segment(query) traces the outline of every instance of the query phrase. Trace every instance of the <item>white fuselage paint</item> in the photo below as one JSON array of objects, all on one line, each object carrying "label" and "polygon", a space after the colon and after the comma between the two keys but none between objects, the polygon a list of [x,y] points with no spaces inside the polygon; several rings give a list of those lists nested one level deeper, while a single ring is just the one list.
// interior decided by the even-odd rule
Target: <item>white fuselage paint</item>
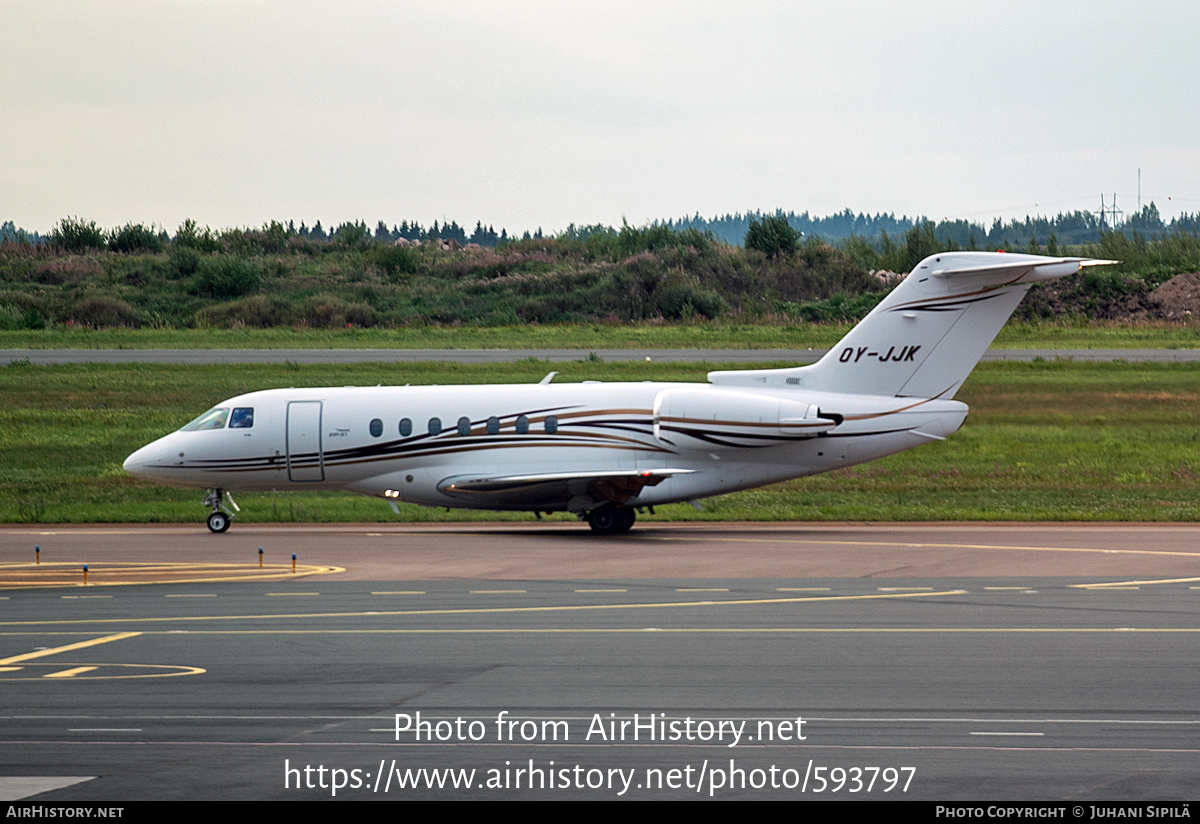
[{"label": "white fuselage paint", "polygon": [[[234,397],[218,406],[254,408],[253,427],[174,432],[133,453],[124,464],[128,472],[168,485],[235,490],[342,489],[373,495],[427,505],[495,509],[565,509],[565,500],[529,501],[515,506],[483,496],[452,495],[437,488],[445,479],[466,474],[482,476],[608,471],[613,473],[666,469],[685,470],[641,491],[633,504],[652,505],[688,500],[822,472],[886,456],[952,434],[964,420],[968,407],[956,401],[829,394],[815,391],[728,389],[697,383],[666,384],[649,382],[530,385],[303,388],[267,390]],[[655,413],[656,401],[677,396],[695,402],[708,395],[716,408],[759,407],[768,411],[763,421],[689,418],[674,427]],[[780,419],[800,422],[794,435],[769,424]],[[456,426],[463,416],[470,421],[469,435],[460,434]],[[440,435],[427,432],[430,418],[441,420]],[[546,433],[546,417],[557,416],[557,432]],[[807,423],[796,414],[803,404],[812,408]],[[400,435],[400,420],[411,420],[411,434]],[[523,414],[529,429],[520,435],[515,424]],[[370,434],[371,420],[382,421],[380,436]],[[498,418],[498,432],[489,435],[486,421]],[[841,423],[816,415],[840,415]]]}]

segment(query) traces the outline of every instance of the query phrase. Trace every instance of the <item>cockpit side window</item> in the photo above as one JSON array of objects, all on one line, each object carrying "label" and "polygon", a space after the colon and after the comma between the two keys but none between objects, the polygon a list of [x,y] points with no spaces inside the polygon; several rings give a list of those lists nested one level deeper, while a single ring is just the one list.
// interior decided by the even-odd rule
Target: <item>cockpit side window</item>
[{"label": "cockpit side window", "polygon": [[254,408],[241,407],[239,408],[234,408],[229,420],[228,428],[252,428],[254,424]]},{"label": "cockpit side window", "polygon": [[183,427],[180,431],[199,431],[220,429],[225,427],[228,414],[228,409],[224,408],[215,408],[208,411]]}]

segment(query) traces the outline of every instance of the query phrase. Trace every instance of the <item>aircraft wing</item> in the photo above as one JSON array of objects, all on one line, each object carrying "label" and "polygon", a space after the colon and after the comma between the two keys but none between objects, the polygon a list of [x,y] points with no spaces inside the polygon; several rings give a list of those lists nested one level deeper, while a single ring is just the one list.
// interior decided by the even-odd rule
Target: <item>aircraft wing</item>
[{"label": "aircraft wing", "polygon": [[438,490],[450,496],[473,499],[473,506],[482,507],[541,509],[546,508],[582,511],[604,503],[620,506],[637,496],[644,487],[656,485],[675,475],[689,474],[695,471],[688,469],[661,468],[654,469],[619,471],[576,471],[482,477],[469,475],[448,477],[438,484]]}]

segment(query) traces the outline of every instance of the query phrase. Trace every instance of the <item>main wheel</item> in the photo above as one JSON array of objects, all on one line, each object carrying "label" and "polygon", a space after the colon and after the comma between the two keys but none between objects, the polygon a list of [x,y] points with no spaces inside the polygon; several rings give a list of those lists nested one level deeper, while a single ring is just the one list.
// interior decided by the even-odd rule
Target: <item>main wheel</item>
[{"label": "main wheel", "polygon": [[587,515],[587,520],[593,532],[599,535],[613,535],[628,532],[635,522],[636,514],[634,510],[608,506],[604,506],[591,511]]},{"label": "main wheel", "polygon": [[214,511],[209,516],[207,520],[207,525],[211,532],[216,533],[222,533],[228,530],[231,524],[231,517],[222,511]]}]

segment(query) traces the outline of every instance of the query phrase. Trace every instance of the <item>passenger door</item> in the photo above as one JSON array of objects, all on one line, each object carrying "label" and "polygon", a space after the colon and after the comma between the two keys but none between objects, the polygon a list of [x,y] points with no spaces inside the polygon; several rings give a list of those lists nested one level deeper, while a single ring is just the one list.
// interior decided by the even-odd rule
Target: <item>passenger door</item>
[{"label": "passenger door", "polygon": [[322,401],[297,401],[288,403],[287,418],[287,436],[286,443],[289,481],[324,481],[323,457],[321,437],[322,413]]}]

